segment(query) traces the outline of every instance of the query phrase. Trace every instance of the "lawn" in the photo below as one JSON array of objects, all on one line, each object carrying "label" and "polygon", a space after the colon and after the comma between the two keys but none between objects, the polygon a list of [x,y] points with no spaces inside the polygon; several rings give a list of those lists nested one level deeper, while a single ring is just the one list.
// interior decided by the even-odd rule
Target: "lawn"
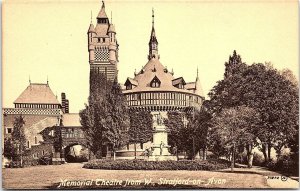
[{"label": "lawn", "polygon": [[[3,169],[3,188],[8,189],[46,189],[48,188],[55,189],[59,186],[61,181],[65,183],[63,187],[66,189],[74,188],[87,189],[92,188],[105,189],[122,188],[128,189],[139,188],[166,188],[170,189],[174,188],[257,188],[271,188],[267,183],[267,179],[262,175],[254,172],[245,172],[241,171],[234,173],[223,171],[225,172],[203,171],[188,171],[184,170],[172,171],[158,171],[154,170],[150,171],[142,170],[138,171],[130,170],[110,170],[88,169],[82,168],[83,164],[75,163],[66,164],[57,166],[52,165],[46,166],[39,166],[15,169]],[[148,185],[143,184],[146,178],[149,182],[150,178],[152,182]],[[74,186],[74,181],[77,181],[78,186]],[[92,186],[88,185],[89,181],[93,182]],[[66,180],[71,181],[69,184]],[[103,185],[95,185],[97,184],[105,184]],[[83,186],[78,185],[83,183]]]}]

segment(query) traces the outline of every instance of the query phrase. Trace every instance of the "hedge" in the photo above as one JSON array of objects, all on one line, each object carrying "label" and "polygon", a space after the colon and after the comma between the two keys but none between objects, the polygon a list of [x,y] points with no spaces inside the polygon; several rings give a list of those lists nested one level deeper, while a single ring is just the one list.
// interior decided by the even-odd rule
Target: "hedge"
[{"label": "hedge", "polygon": [[170,161],[155,161],[133,160],[115,160],[117,161],[109,160],[96,160],[90,161],[83,166],[83,168],[96,169],[119,170],[191,170],[195,171],[200,170],[207,170],[207,171],[223,169],[231,167],[230,166],[230,162],[225,160],[217,159],[210,159],[212,160],[199,161],[195,160],[195,161],[190,160]]}]

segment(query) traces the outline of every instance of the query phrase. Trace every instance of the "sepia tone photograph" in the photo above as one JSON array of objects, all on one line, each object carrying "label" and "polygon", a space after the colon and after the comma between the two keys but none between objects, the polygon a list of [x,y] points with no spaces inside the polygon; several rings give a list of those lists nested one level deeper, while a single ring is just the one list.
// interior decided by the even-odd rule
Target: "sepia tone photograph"
[{"label": "sepia tone photograph", "polygon": [[299,189],[299,1],[267,0],[260,1],[202,0],[176,1],[122,0],[4,0],[2,6],[2,189],[85,190],[93,189],[112,190],[237,189]]}]

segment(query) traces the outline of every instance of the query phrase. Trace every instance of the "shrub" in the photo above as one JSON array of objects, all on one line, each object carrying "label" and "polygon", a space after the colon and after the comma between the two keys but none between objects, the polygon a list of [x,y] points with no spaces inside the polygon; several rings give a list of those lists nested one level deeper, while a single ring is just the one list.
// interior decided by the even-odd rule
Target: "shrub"
[{"label": "shrub", "polygon": [[299,175],[298,164],[298,163],[291,159],[290,155],[283,155],[279,157],[276,163],[274,162],[269,162],[267,165],[267,166],[270,170],[279,171],[285,173],[293,174],[293,175],[297,176]]},{"label": "shrub", "polygon": [[264,162],[264,160],[263,155],[259,154],[258,154],[255,152],[254,151],[253,158],[253,165],[258,166],[263,166]]},{"label": "shrub", "polygon": [[208,170],[206,171],[215,170],[229,168],[230,164],[230,162],[223,160],[218,159],[218,160],[193,161],[189,160],[173,161],[154,161],[132,160],[118,160],[114,161],[110,160],[94,160],[87,163],[82,168],[97,169],[120,170]]}]

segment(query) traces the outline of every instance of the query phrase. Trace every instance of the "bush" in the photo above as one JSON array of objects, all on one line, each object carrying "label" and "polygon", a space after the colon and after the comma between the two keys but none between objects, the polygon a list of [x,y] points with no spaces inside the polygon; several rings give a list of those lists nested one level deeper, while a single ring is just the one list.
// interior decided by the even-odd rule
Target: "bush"
[{"label": "bush", "polygon": [[265,161],[263,157],[263,155],[258,154],[254,152],[253,157],[253,165],[258,166],[263,166],[263,165]]},{"label": "bush", "polygon": [[89,162],[83,166],[83,168],[96,169],[120,170],[207,170],[207,171],[223,169],[231,167],[230,166],[230,162],[225,160],[217,159],[219,160],[192,161],[188,160],[172,161],[154,161],[132,160],[118,160],[114,161],[110,160],[94,160]]},{"label": "bush", "polygon": [[277,171],[285,173],[294,174],[292,175],[298,176],[299,174],[298,167],[298,163],[291,159],[292,158],[288,155],[283,155],[279,157],[276,163],[274,162],[269,162],[267,165],[267,167],[271,170]]}]

